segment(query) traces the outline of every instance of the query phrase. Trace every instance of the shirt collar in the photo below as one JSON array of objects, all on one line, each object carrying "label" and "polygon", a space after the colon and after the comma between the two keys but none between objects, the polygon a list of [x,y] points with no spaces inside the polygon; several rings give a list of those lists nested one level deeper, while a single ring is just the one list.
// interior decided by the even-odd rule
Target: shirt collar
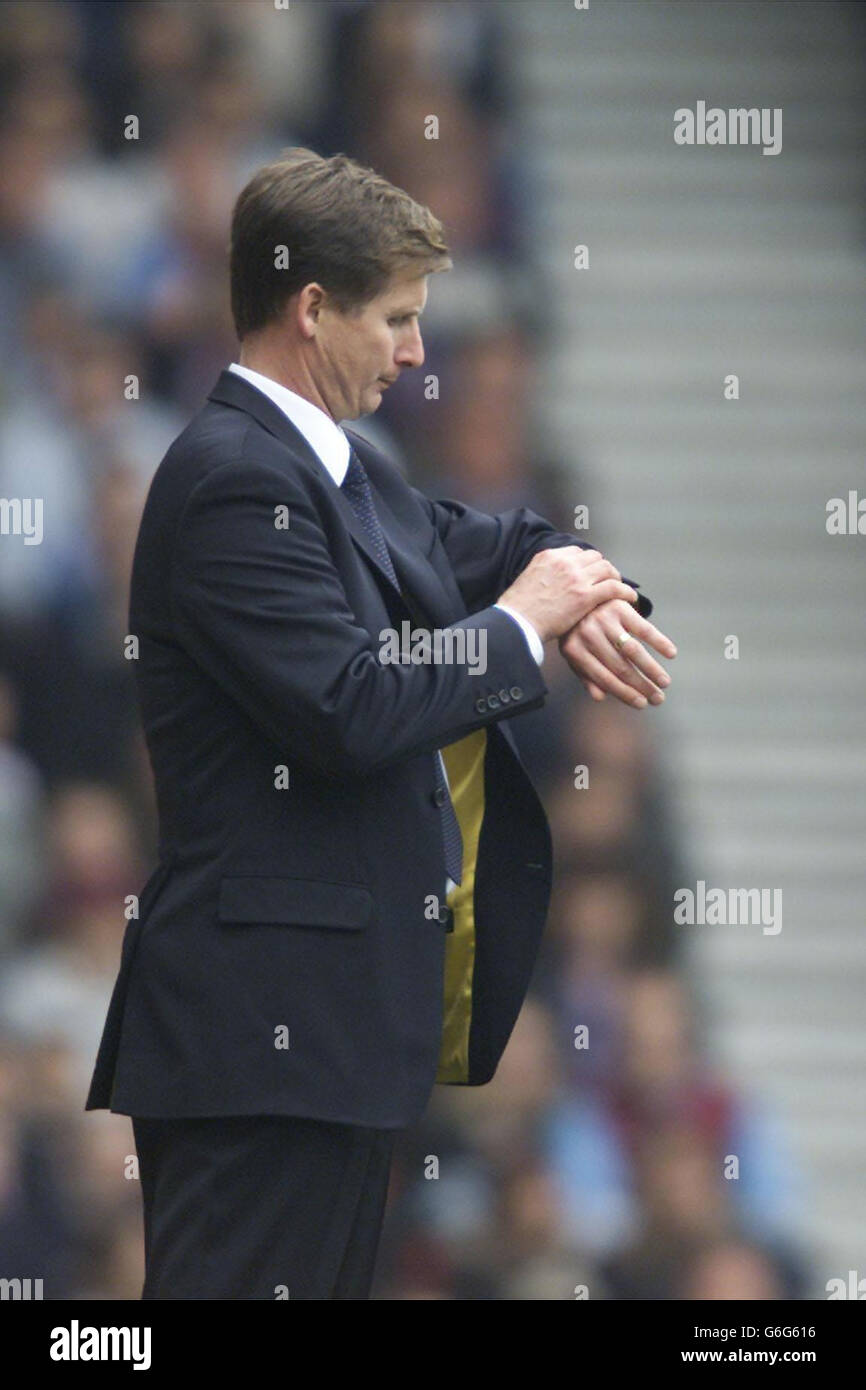
[{"label": "shirt collar", "polygon": [[343,483],[349,464],[350,442],[341,428],[320,408],[290,389],[268,377],[245,366],[232,362],[228,369],[246,380],[270,399],[302,434],[316,454],[337,486]]}]

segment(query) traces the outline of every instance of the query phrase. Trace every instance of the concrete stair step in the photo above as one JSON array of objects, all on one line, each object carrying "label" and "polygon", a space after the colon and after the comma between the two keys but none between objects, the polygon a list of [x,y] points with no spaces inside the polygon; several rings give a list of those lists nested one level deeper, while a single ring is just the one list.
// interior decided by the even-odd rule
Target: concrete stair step
[{"label": "concrete stair step", "polygon": [[[852,131],[849,149],[784,150],[780,156],[764,156],[757,147],[681,147],[674,145],[672,112],[662,115],[651,147],[642,149],[635,140],[606,149],[575,137],[572,114],[564,110],[551,112],[542,125],[536,122],[532,130],[533,148],[540,147],[534,172],[535,182],[558,181],[560,204],[578,210],[584,202],[624,198],[626,189],[636,205],[644,193],[672,198],[719,198],[725,206],[730,195],[747,205],[757,200],[778,207],[811,190],[813,196],[850,209],[855,218],[851,189],[851,149],[856,150],[863,136]],[[634,122],[632,137],[640,135],[640,122]]]}]

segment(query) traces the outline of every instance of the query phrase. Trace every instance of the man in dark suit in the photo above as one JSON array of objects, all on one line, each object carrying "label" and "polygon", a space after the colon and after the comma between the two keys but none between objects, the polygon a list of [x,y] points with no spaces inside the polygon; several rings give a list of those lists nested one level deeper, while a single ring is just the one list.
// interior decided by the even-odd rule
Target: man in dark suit
[{"label": "man in dark suit", "polygon": [[[153,478],[140,527],[131,578],[130,631],[138,641],[136,678],[159,809],[159,863],[129,924],[87,1104],[132,1116],[145,1209],[146,1298],[368,1298],[395,1134],[422,1115],[435,1083],[478,1086],[492,1078],[525,996],[547,910],[551,877],[550,831],[505,721],[544,704],[543,643],[554,640],[594,697],[658,703],[668,677],[641,643],[673,656],[674,646],[646,620],[652,605],[597,552],[523,508],[492,517],[451,500],[431,502],[359,434],[336,423],[375,411],[390,380],[424,360],[419,328],[430,272],[451,267],[439,222],[405,194],[351,160],[298,150],[256,174],[239,197],[232,220],[231,291],[242,360],[223,372],[207,402],[170,448]],[[430,638],[425,661],[386,660],[384,638],[407,622]]]}]

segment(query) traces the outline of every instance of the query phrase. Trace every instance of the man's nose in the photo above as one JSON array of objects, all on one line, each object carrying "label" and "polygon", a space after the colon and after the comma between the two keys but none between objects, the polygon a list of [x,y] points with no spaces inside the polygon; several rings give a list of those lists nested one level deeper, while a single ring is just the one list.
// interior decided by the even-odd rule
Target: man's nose
[{"label": "man's nose", "polygon": [[416,323],[412,336],[402,343],[400,348],[396,355],[396,359],[400,365],[407,367],[420,367],[425,359],[423,344],[419,328]]}]

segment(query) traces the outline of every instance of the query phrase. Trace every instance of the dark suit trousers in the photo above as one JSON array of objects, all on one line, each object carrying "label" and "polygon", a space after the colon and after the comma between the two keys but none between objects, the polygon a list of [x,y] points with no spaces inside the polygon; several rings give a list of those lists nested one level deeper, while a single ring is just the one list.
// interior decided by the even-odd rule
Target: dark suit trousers
[{"label": "dark suit trousers", "polygon": [[132,1118],[144,1207],[145,1264],[143,1299],[369,1299],[383,1218],[395,1131],[282,1116],[233,1116],[173,1119]]}]

